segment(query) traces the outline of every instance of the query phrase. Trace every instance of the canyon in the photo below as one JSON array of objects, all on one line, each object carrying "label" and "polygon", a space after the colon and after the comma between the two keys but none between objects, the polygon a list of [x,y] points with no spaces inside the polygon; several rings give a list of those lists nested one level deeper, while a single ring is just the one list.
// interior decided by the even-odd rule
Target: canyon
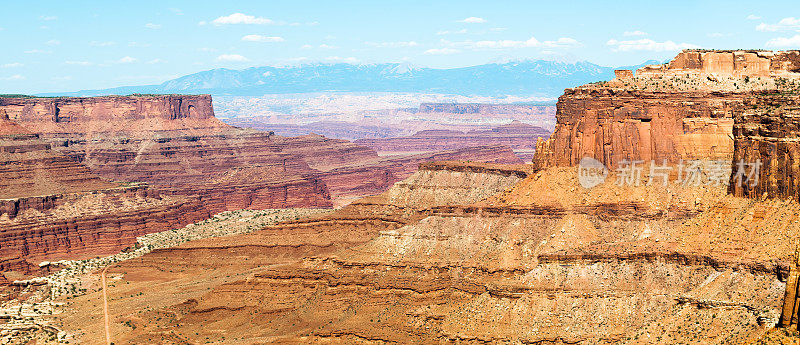
[{"label": "canyon", "polygon": [[[617,72],[617,79],[567,89],[557,104],[555,129],[550,139],[537,139],[532,164],[523,164],[510,146],[490,146],[398,157],[382,156],[363,146],[313,135],[291,138],[208,123],[214,135],[194,133],[195,141],[173,126],[170,135],[147,141],[159,154],[121,140],[105,142],[59,133],[41,134],[57,153],[87,164],[79,184],[114,174],[103,169],[116,162],[114,181],[132,174],[165,193],[161,198],[193,198],[213,211],[259,204],[231,200],[229,189],[214,195],[215,182],[252,180],[261,175],[245,166],[218,176],[179,158],[172,168],[162,153],[236,166],[236,158],[218,158],[227,151],[269,169],[318,180],[331,202],[333,193],[353,199],[329,212],[275,211],[284,216],[257,221],[250,211],[236,211],[182,228],[178,233],[213,232],[215,236],[158,242],[152,251],[75,272],[79,285],[69,299],[53,298],[57,275],[10,284],[9,319],[24,322],[23,312],[59,302],[57,312],[36,314],[34,330],[14,334],[21,339],[47,339],[42,333],[84,343],[102,343],[106,338],[102,305],[108,303],[111,336],[115,343],[327,343],[443,343],[620,344],[661,343],[711,344],[796,342],[798,274],[797,239],[800,234],[800,197],[796,178],[798,86],[797,52],[685,50],[667,64]],[[632,183],[621,168],[630,160],[656,161],[672,168],[692,160],[729,162],[733,167],[721,183],[676,181],[675,170],[666,175],[669,183],[643,183],[655,173],[643,170],[641,183]],[[579,165],[586,156],[608,167],[607,175],[590,188],[583,187]],[[198,186],[209,183],[200,195],[179,192],[177,182],[159,181],[157,168]],[[762,162],[756,173],[738,176],[735,162]],[[317,206],[312,200],[294,201],[287,197],[274,207]],[[195,154],[191,143],[199,141],[217,149]],[[255,141],[266,146],[254,153],[229,147],[253,147]],[[266,147],[277,149],[268,153],[287,158],[272,166]],[[6,121],[18,121],[20,112],[12,108]],[[453,140],[450,133],[433,132],[431,136]],[[144,169],[127,161],[151,162]],[[391,139],[384,140],[394,145],[408,145]]]},{"label": "canyon", "polygon": [[470,159],[481,161],[516,163],[521,162],[507,146],[487,145],[388,157],[380,157],[371,149],[345,141],[314,135],[283,137],[267,132],[232,127],[215,118],[210,96],[133,95],[84,98],[50,98],[22,97],[0,98],[0,201],[0,269],[5,284],[38,273],[38,262],[84,258],[115,253],[133,244],[138,236],[182,227],[220,212],[243,209],[268,209],[301,207],[324,208],[342,205],[359,197],[381,192],[413,173],[418,163],[434,159]]},{"label": "canyon", "polygon": [[535,143],[540,138],[546,138],[550,137],[550,132],[542,128],[526,124],[518,121],[487,130],[473,130],[466,132],[454,130],[428,130],[417,132],[411,136],[380,139],[359,139],[354,143],[375,149],[379,154],[434,151],[487,145],[488,144],[509,146],[523,161],[530,161],[533,157]]}]

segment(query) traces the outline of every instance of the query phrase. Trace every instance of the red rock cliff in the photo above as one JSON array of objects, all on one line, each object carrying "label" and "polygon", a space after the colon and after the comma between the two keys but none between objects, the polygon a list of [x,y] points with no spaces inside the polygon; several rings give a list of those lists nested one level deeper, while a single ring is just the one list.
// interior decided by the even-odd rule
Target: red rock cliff
[{"label": "red rock cliff", "polygon": [[733,151],[733,143],[730,137],[733,123],[733,109],[741,105],[741,95],[706,93],[674,93],[577,88],[567,90],[559,99],[557,113],[557,127],[550,139],[538,143],[533,162],[539,168],[576,165],[584,156],[595,158],[610,167],[616,166],[621,160],[666,160],[676,162],[681,159],[730,159]]}]

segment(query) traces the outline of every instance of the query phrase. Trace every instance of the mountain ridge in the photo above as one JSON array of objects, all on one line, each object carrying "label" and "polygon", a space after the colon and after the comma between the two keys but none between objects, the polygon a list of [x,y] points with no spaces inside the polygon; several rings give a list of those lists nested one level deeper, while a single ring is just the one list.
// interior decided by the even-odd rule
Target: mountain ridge
[{"label": "mountain ridge", "polygon": [[592,82],[612,79],[614,69],[635,69],[642,66],[660,62],[651,60],[639,65],[613,68],[602,66],[587,61],[567,62],[544,60],[521,60],[464,67],[443,69],[416,66],[408,63],[373,63],[369,64],[319,63],[282,67],[263,66],[246,68],[240,70],[220,68],[190,74],[155,85],[126,86],[104,89],[69,92],[42,93],[38,96],[91,96],[140,93],[153,94],[209,94],[221,96],[258,96],[268,94],[306,93],[313,92],[395,92],[432,93],[486,96],[515,95],[557,97],[564,89]]}]

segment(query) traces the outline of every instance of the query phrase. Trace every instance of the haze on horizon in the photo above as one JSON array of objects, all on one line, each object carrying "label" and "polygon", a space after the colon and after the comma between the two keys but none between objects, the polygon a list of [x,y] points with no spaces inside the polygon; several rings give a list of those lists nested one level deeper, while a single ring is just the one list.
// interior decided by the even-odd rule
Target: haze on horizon
[{"label": "haze on horizon", "polygon": [[787,1],[775,1],[754,11],[750,1],[692,1],[653,2],[616,1],[613,5],[590,2],[471,1],[403,2],[348,1],[335,3],[320,1],[270,2],[242,1],[198,4],[190,1],[140,1],[134,5],[119,3],[37,1],[6,3],[0,15],[0,40],[6,48],[0,59],[0,93],[38,93],[155,84],[184,75],[216,68],[241,69],[256,66],[276,66],[318,62],[370,63],[401,62],[436,68],[450,68],[521,59],[585,60],[605,66],[634,65],[650,59],[665,60],[684,48],[733,49],[800,49],[800,13],[792,13],[797,4]]}]

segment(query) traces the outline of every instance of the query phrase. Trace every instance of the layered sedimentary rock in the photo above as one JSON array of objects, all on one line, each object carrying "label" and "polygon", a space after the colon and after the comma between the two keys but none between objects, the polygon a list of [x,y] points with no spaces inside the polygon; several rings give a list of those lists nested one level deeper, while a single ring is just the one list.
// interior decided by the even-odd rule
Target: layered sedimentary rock
[{"label": "layered sedimentary rock", "polygon": [[704,77],[711,76],[740,78],[745,77],[764,77],[768,78],[781,77],[797,77],[796,73],[800,73],[800,51],[782,51],[746,50],[729,51],[709,50],[687,50],[679,53],[669,64],[648,66],[636,71],[640,75],[653,75],[660,76],[664,74],[682,74],[689,73]]},{"label": "layered sedimentary rock", "polygon": [[706,93],[702,92],[680,93],[633,91],[608,88],[578,88],[566,90],[564,95],[559,98],[557,117],[558,124],[556,130],[548,140],[541,140],[537,145],[533,163],[541,168],[553,166],[574,166],[584,157],[593,157],[609,167],[615,167],[623,160],[667,161],[675,164],[682,159],[715,159],[730,160],[733,152],[732,131],[734,110],[741,107],[743,95]]},{"label": "layered sedimentary rock", "polygon": [[[575,170],[567,168],[533,172],[530,166],[446,162],[423,165],[418,173],[379,196],[367,198],[329,215],[270,227],[248,234],[210,241],[191,242],[177,248],[161,250],[108,270],[122,282],[109,289],[114,340],[133,343],[213,341],[333,343],[425,343],[448,342],[475,343],[642,343],[743,343],[759,338],[778,318],[792,245],[786,240],[799,234],[798,203],[781,201],[754,202],[726,195],[724,187],[681,187],[641,186],[631,189],[615,185],[614,177],[587,193],[580,191]],[[64,316],[65,325],[81,331],[84,342],[103,338],[102,321],[80,317],[98,303],[98,293],[79,300]],[[141,313],[136,305],[151,308]]]},{"label": "layered sedimentary rock", "polygon": [[428,130],[418,132],[411,136],[381,139],[358,139],[354,143],[372,148],[381,153],[402,152],[417,152],[447,150],[467,147],[487,145],[505,145],[511,147],[521,158],[529,160],[535,144],[538,138],[546,138],[551,134],[543,128],[526,124],[518,121],[489,130],[474,130],[467,132],[452,130]]},{"label": "layered sedimentary rock", "polygon": [[191,96],[185,95],[133,95],[131,96],[114,96],[79,98],[0,98],[0,111],[5,111],[10,119],[40,134],[70,134],[85,135],[95,133],[122,132],[127,133],[194,129],[195,130],[208,130],[227,126],[215,118],[210,95]]},{"label": "layered sedimentary rock", "polygon": [[735,143],[734,163],[742,167],[731,178],[731,191],[734,195],[755,198],[767,197],[776,198],[792,198],[800,201],[800,164],[800,147],[797,142],[800,135],[800,93],[797,88],[780,92],[766,92],[754,94],[747,98],[745,106],[737,113],[733,135]]},{"label": "layered sedimentary rock", "polygon": [[538,142],[534,163],[539,167],[576,165],[584,156],[595,158],[610,167],[616,167],[623,160],[666,160],[673,163],[686,159],[729,160],[733,157],[733,119],[753,103],[750,99],[787,89],[787,85],[800,78],[800,53],[796,51],[780,52],[754,51],[718,51],[688,50],[682,52],[668,64],[648,66],[637,71],[636,75],[619,71],[615,80],[587,85],[568,90],[559,98],[556,130],[549,140]]},{"label": "layered sedimentary rock", "polygon": [[[116,185],[101,179],[80,162],[80,157],[63,155],[50,149],[50,145],[40,140],[36,134],[10,134],[0,136],[0,199],[6,199],[0,202],[4,207],[0,208],[0,213],[10,213],[13,217],[16,213],[6,207],[8,199],[80,192],[108,188]],[[1,123],[0,128],[9,128]]]},{"label": "layered sedimentary rock", "polygon": [[209,212],[196,198],[166,197],[145,185],[113,183],[101,178],[81,163],[81,158],[76,155],[64,155],[51,149],[50,144],[40,140],[37,134],[29,134],[14,122],[7,119],[0,127],[0,156],[0,271],[7,283],[25,275],[39,272],[38,261],[86,257],[114,253],[132,244],[136,237],[144,234],[178,228],[209,216]]},{"label": "layered sedimentary rock", "polygon": [[72,157],[77,157],[94,172],[107,179],[129,182],[146,182],[170,194],[199,195],[212,212],[244,208],[274,208],[300,206],[331,207],[329,189],[318,177],[319,171],[308,165],[324,166],[339,164],[356,164],[378,157],[373,151],[341,140],[331,140],[316,136],[293,138],[278,137],[265,132],[238,129],[224,124],[214,117],[210,96],[141,96],[135,95],[87,98],[5,98],[0,101],[0,109],[6,112],[9,118],[30,130],[36,131],[58,151]]}]

